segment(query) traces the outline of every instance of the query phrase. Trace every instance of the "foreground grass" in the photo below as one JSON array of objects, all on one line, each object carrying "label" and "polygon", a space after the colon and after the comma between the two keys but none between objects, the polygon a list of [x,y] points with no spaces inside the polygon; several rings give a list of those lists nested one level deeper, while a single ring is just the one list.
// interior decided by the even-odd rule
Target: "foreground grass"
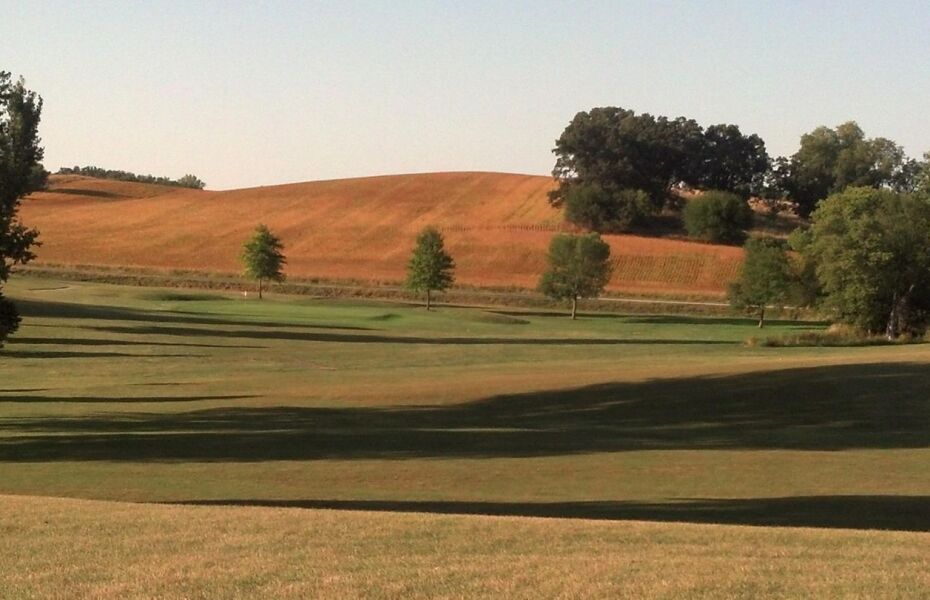
[{"label": "foreground grass", "polygon": [[930,587],[930,534],[643,523],[605,523],[579,520],[435,515],[257,508],[214,508],[146,505],[23,497],[0,497],[0,598],[270,597],[279,598],[519,598],[636,597],[673,598],[922,597]]},{"label": "foreground grass", "polygon": [[[26,315],[22,329],[0,353],[0,493],[124,500],[378,510],[930,531],[930,351],[923,345],[873,348],[745,348],[741,342],[757,331],[752,320],[632,315],[588,316],[576,322],[549,313],[444,307],[436,313],[401,304],[280,299],[263,302],[213,294],[20,279],[9,290]],[[821,330],[817,323],[775,322],[771,334]]]}]

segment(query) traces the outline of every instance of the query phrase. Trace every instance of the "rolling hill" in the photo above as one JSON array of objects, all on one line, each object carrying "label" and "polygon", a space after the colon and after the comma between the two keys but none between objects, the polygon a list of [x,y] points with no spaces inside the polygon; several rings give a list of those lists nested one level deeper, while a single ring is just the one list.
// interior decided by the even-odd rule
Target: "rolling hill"
[{"label": "rolling hill", "polygon": [[[546,249],[553,233],[570,230],[558,211],[549,206],[546,195],[553,185],[549,177],[500,173],[452,172],[372,177],[300,183],[225,191],[204,191],[65,175],[52,176],[48,190],[31,196],[22,205],[22,220],[40,230],[43,245],[38,249],[38,263],[119,266],[223,272],[238,272],[240,247],[257,223],[264,223],[283,238],[288,259],[287,274],[292,277],[390,282],[402,280],[417,231],[430,224],[441,228],[457,264],[457,281],[468,285],[534,287],[544,266]],[[737,271],[743,253],[739,248],[629,235],[608,235],[615,263],[611,290],[647,293],[720,294]]]}]

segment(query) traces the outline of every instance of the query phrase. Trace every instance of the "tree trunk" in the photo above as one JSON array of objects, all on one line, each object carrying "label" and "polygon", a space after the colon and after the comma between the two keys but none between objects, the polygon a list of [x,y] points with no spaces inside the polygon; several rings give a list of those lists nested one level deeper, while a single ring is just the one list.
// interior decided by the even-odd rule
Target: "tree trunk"
[{"label": "tree trunk", "polygon": [[572,300],[572,304],[571,319],[574,320],[576,319],[577,307],[577,297],[573,297]]},{"label": "tree trunk", "polygon": [[758,328],[762,329],[764,326],[765,313],[765,309],[763,306],[760,310],[759,315]]},{"label": "tree trunk", "polygon": [[426,310],[429,311],[431,306],[431,294],[430,289],[426,289]]},{"label": "tree trunk", "polygon": [[259,278],[259,299],[261,300],[263,296],[262,295],[263,279],[261,278]]},{"label": "tree trunk", "polygon": [[891,311],[888,320],[886,328],[886,336],[889,341],[894,341],[901,333],[904,318],[907,311],[910,296],[916,286],[911,285],[907,292],[899,298],[897,292],[894,293]]}]

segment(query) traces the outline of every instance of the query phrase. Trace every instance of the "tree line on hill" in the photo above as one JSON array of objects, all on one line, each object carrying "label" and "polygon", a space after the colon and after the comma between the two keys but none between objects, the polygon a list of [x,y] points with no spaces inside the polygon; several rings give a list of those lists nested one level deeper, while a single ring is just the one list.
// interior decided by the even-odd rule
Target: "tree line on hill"
[{"label": "tree line on hill", "polygon": [[142,175],[120,170],[105,169],[94,166],[75,166],[73,167],[63,167],[59,169],[58,174],[66,175],[70,174],[122,181],[143,183],[197,189],[203,189],[206,184],[196,176],[192,174],[187,174],[177,179],[172,179],[164,176]]},{"label": "tree line on hill", "polygon": [[[704,128],[691,118],[655,116],[617,107],[600,107],[577,113],[555,143],[556,162],[552,172],[559,186],[549,195],[551,204],[564,208],[566,220],[598,232],[616,232],[648,227],[662,210],[682,208],[682,189],[699,193],[695,201],[685,203],[683,218],[691,236],[717,242],[739,241],[741,231],[751,226],[752,212],[740,205],[753,197],[776,209],[783,199],[791,203],[799,216],[807,219],[822,200],[849,187],[870,187],[904,193],[930,190],[930,152],[920,160],[909,158],[900,146],[887,138],[868,138],[853,120],[833,128],[819,127],[801,137],[799,150],[790,157],[770,158],[763,140],[756,134],[744,134],[736,124],[718,124]],[[708,200],[702,192],[715,192]]]}]

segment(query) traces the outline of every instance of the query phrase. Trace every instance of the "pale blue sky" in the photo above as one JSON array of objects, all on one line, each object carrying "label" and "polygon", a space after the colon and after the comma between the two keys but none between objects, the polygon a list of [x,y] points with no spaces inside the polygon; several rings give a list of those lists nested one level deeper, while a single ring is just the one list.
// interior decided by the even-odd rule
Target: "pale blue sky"
[{"label": "pale blue sky", "polygon": [[88,164],[175,177],[193,171],[215,189],[377,174],[450,170],[482,170],[549,174],[554,141],[575,113],[595,106],[616,105],[642,112],[693,117],[704,125],[729,121],[764,137],[772,154],[792,154],[802,132],[855,118],[869,135],[893,138],[915,156],[930,148],[930,3],[925,1],[847,2],[788,1],[772,2],[506,2],[476,1],[290,2],[176,1],[60,2],[0,0],[0,68],[22,75],[46,99],[42,131],[48,168]]}]

